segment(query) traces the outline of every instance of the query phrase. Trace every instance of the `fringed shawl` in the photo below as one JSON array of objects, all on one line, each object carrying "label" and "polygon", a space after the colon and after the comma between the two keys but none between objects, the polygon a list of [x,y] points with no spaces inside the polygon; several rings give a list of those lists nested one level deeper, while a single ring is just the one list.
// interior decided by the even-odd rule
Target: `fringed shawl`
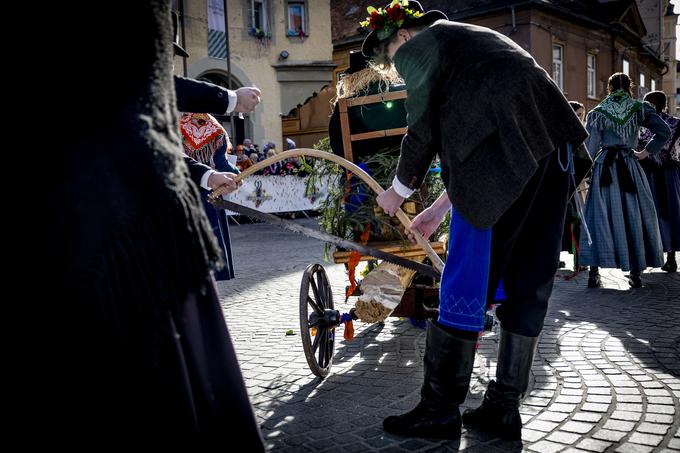
[{"label": "fringed shawl", "polygon": [[640,127],[637,113],[642,107],[642,103],[633,99],[621,89],[612,93],[601,103],[589,113],[589,119],[597,130],[609,130],[613,131],[625,141],[638,134],[639,128]]},{"label": "fringed shawl", "polygon": [[183,113],[179,121],[183,142],[184,151],[191,158],[214,168],[215,164],[213,156],[225,143],[228,138],[226,132],[219,122],[210,114],[202,113]]}]

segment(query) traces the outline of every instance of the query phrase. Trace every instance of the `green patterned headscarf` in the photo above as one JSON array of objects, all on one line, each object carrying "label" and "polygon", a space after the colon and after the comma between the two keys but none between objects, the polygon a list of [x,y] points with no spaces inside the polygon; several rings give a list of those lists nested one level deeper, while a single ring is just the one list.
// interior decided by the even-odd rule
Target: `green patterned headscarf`
[{"label": "green patterned headscarf", "polygon": [[611,94],[602,102],[589,113],[589,119],[598,130],[603,130],[607,129],[612,130],[619,135],[626,141],[632,136],[638,134],[639,126],[636,114],[642,106],[641,102],[633,99],[623,90],[617,90]]}]

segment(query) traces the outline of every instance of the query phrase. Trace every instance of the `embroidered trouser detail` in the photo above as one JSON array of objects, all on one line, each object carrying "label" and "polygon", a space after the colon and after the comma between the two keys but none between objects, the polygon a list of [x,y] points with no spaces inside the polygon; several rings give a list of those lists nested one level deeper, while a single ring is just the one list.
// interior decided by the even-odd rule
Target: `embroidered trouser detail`
[{"label": "embroidered trouser detail", "polygon": [[469,224],[456,210],[452,208],[451,215],[448,256],[443,271],[440,292],[440,308],[439,323],[449,327],[469,331],[483,331],[485,317],[490,263],[492,228],[478,229]]}]

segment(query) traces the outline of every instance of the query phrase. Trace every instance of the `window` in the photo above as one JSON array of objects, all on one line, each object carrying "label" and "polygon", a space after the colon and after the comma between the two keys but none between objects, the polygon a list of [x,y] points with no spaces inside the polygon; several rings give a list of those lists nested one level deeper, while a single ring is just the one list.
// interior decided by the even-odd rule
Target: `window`
[{"label": "window", "polygon": [[288,1],[287,6],[287,36],[306,36],[308,33],[306,22],[307,19],[306,14],[306,3],[303,1]]},{"label": "window", "polygon": [[623,65],[622,72],[625,74],[630,76],[630,64],[628,60],[624,58],[623,61]]},{"label": "window", "polygon": [[644,97],[649,91],[646,87],[646,78],[644,74],[645,73],[640,72],[639,76],[638,97],[641,99],[645,98]]},{"label": "window", "polygon": [[564,54],[564,46],[556,44],[553,47],[553,79],[559,88],[564,92],[563,76]]},{"label": "window", "polygon": [[587,96],[590,98],[597,98],[596,87],[596,73],[597,59],[596,55],[588,54],[587,57]]},{"label": "window", "polygon": [[656,81],[655,79],[651,79],[651,91],[656,91]]},{"label": "window", "polygon": [[251,0],[251,28],[267,33],[269,32],[268,21],[268,10],[267,6],[268,0]]}]

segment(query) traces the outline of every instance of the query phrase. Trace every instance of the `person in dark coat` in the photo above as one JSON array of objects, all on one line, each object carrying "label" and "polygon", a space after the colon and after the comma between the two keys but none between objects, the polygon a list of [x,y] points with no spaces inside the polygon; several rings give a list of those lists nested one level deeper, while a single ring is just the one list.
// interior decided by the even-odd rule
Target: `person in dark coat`
[{"label": "person in dark coat", "polygon": [[[232,180],[240,171],[228,162],[226,155],[231,146],[226,130],[222,126],[212,115],[200,113],[183,113],[180,118],[180,131],[182,135],[185,153],[194,160],[198,161],[224,174],[226,178]],[[234,279],[234,262],[231,249],[228,220],[224,209],[216,209],[207,199],[209,192],[201,183],[200,190],[205,211],[211,224],[219,245],[224,266],[214,272],[215,280],[220,281]],[[235,183],[228,187],[228,193],[236,189]],[[206,173],[209,179],[211,173]]]},{"label": "person in dark coat", "polygon": [[[580,195],[578,192],[571,197],[567,207],[567,212],[565,220],[561,251],[566,251],[573,255],[574,264],[573,269],[575,274],[586,268],[579,264],[579,244],[581,221],[579,213],[582,207],[581,199],[577,199]],[[586,113],[584,105],[577,101],[569,101],[569,102],[580,121],[585,124],[585,117]],[[559,268],[566,266],[564,262],[560,261]],[[586,190],[583,186],[577,189]]]},{"label": "person in dark coat", "polygon": [[508,439],[521,439],[520,401],[527,388],[533,356],[543,324],[558,262],[575,149],[587,161],[588,157],[581,145],[588,134],[557,86],[528,53],[507,37],[485,27],[448,21],[441,11],[424,12],[419,2],[395,0],[385,8],[374,12],[364,24],[373,28],[363,43],[363,52],[385,66],[393,64],[406,83],[408,131],[403,140],[396,176],[391,187],[376,199],[385,212],[393,214],[407,197],[421,185],[435,156],[439,155],[446,192],[413,220],[411,230],[427,238],[451,210],[449,251],[441,282],[439,319],[428,324],[424,365],[425,373],[419,405],[407,414],[387,417],[382,424],[386,431],[404,436],[458,438],[462,432],[459,405],[465,400],[473,367],[476,341],[484,324],[486,305],[492,302],[501,277],[506,298],[497,310],[501,328],[496,379],[490,382],[481,407],[466,412],[461,419],[470,427],[485,430]]},{"label": "person in dark coat", "polygon": [[[60,106],[59,128],[67,128],[71,119],[88,112],[97,112],[97,120],[62,142],[50,187],[47,215],[52,219],[49,257],[56,265],[50,280],[50,304],[40,316],[50,321],[35,329],[34,336],[43,341],[31,359],[42,366],[40,385],[32,389],[35,430],[53,447],[67,444],[70,449],[110,447],[114,445],[152,445],[156,448],[189,446],[197,450],[236,443],[244,451],[265,451],[210,272],[220,259],[197,189],[190,181],[177,126],[178,117],[171,71],[172,62],[170,1],[164,0],[123,1],[116,4],[130,33],[121,33],[121,16],[104,14],[92,21],[83,21],[80,3],[59,4],[54,27],[65,50],[58,57],[70,76],[60,78],[58,88],[46,94],[51,104]],[[124,54],[125,74],[111,70],[111,57]],[[101,58],[86,58],[92,51],[93,41]],[[98,73],[95,79],[74,74]]]},{"label": "person in dark coat", "polygon": [[[175,76],[175,87],[180,111],[186,112],[181,116],[180,127],[186,154],[185,161],[189,167],[192,180],[199,186],[205,211],[211,224],[220,248],[223,266],[215,271],[214,276],[217,281],[234,279],[234,263],[231,247],[228,219],[224,210],[216,210],[206,199],[208,193],[220,184],[226,184],[231,192],[236,189],[233,179],[240,171],[231,165],[226,158],[227,149],[230,144],[229,138],[223,127],[208,113],[227,114],[234,112],[251,112],[260,101],[260,90],[255,87],[243,87],[234,91],[209,83]],[[173,29],[175,33],[174,50],[175,55],[186,58],[190,55],[178,43],[178,16],[173,13]],[[192,133],[202,128],[211,130],[210,138],[206,139],[204,129],[196,136]]]},{"label": "person in dark coat", "polygon": [[[652,155],[640,161],[648,180],[656,208],[663,250],[667,254],[667,258],[661,269],[667,272],[672,273],[677,271],[677,262],[674,254],[680,250],[680,145],[677,141],[680,137],[680,118],[670,115],[666,112],[667,106],[667,99],[665,93],[661,91],[653,91],[646,94],[644,100],[651,104],[664,122],[670,127],[671,135],[657,156]],[[644,128],[641,132],[637,150],[642,151],[652,139],[653,135],[651,130]]]}]

